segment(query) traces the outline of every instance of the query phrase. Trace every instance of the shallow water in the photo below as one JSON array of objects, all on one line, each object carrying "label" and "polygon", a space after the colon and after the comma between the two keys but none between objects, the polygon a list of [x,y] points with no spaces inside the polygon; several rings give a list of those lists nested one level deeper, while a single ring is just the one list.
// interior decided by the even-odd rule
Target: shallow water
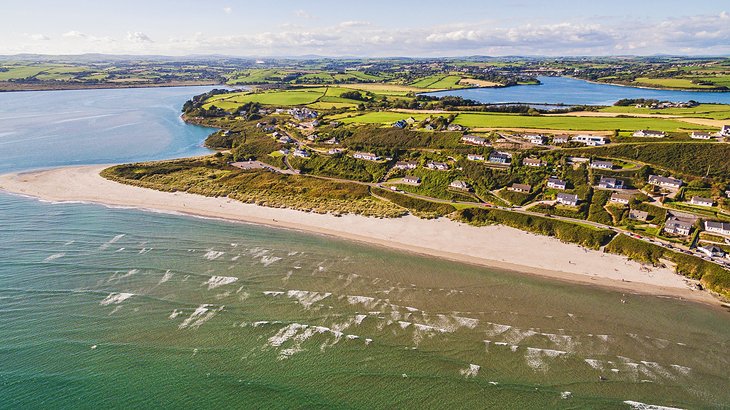
[{"label": "shallow water", "polygon": [[[192,407],[219,408],[344,407],[348,408],[455,407],[542,408],[546,407],[607,408],[626,407],[625,400],[689,408],[722,407],[730,401],[729,357],[730,317],[727,312],[677,300],[632,295],[444,261],[288,230],[83,204],[55,204],[0,193],[0,408]],[[55,158],[60,163],[153,158],[197,151],[205,130],[160,126],[164,148],[135,157],[140,142],[122,133],[107,138],[122,146],[103,159],[82,143],[77,150],[59,150]],[[161,124],[177,124],[177,107],[199,89],[177,90],[140,90],[137,99],[159,109]],[[74,146],[78,135],[91,135],[104,128],[103,119],[87,120],[69,131],[67,145]],[[51,107],[28,104],[39,128]],[[24,162],[4,169],[27,169],[41,167],[31,152]],[[132,135],[159,138],[144,125],[132,125]],[[106,90],[104,100],[127,99],[126,90]],[[52,101],[17,93],[19,101]],[[61,92],[54,96],[54,103],[67,107]],[[0,104],[0,117],[14,117],[5,107]],[[141,116],[130,106],[124,115]],[[47,122],[60,121],[50,113]],[[71,91],[69,103],[79,97]]]},{"label": "shallow water", "polygon": [[730,104],[730,92],[701,92],[647,89],[586,82],[581,80],[563,77],[539,77],[542,85],[531,85],[500,88],[481,88],[435,92],[426,94],[437,96],[453,95],[486,103],[524,103],[547,104],[586,105],[611,105],[620,99],[629,98],[644,98],[673,101],[686,101],[693,100],[704,103],[717,103]]}]

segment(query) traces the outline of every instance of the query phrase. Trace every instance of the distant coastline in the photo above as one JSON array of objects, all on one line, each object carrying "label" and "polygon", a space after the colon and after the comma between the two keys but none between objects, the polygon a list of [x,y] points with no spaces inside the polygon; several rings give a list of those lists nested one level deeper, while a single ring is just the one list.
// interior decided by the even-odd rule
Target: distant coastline
[{"label": "distant coastline", "polygon": [[178,82],[137,84],[125,83],[118,84],[110,83],[93,84],[91,83],[60,83],[56,84],[50,83],[38,83],[0,82],[0,92],[48,91],[88,90],[99,89],[122,89],[145,88],[178,87],[209,86],[224,86],[215,81],[182,81]]}]

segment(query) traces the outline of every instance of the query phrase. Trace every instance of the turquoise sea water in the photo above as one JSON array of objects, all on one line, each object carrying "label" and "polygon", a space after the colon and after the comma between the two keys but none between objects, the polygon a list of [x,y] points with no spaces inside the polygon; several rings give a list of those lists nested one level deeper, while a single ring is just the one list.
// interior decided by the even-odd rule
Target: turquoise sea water
[{"label": "turquoise sea water", "polygon": [[[635,295],[536,278],[517,273],[479,268],[288,230],[77,203],[50,203],[0,193],[0,408],[584,408],[628,408],[627,401],[688,408],[723,408],[730,402],[730,316],[724,311],[672,299]],[[80,120],[78,127],[56,133],[53,138],[77,149],[55,150],[57,163],[84,163],[167,157],[203,152],[198,143],[207,131],[177,123],[177,106],[201,89],[132,90],[93,91],[89,98],[121,109],[120,115],[148,119],[112,136],[99,131],[109,127],[101,120]],[[56,123],[55,109],[31,94],[1,94],[5,101],[37,101],[27,106],[35,128],[18,125],[14,139],[22,141],[43,129],[44,111]],[[24,157],[17,141],[11,144],[21,155],[4,169],[33,169],[46,164],[32,160],[37,144]],[[66,103],[60,91],[50,101],[60,109],[80,100],[74,91]],[[119,155],[85,148],[117,143]],[[154,141],[155,152],[144,152],[139,140]],[[139,103],[163,118],[135,112]],[[1,104],[0,118],[18,115]]]},{"label": "turquoise sea water", "polygon": [[619,99],[630,98],[648,98],[672,101],[686,101],[693,100],[703,103],[717,103],[730,104],[730,92],[700,92],[646,89],[593,83],[565,77],[539,77],[541,85],[518,86],[503,88],[480,88],[427,93],[435,96],[452,95],[487,103],[524,103],[547,104],[588,105],[611,105]]}]

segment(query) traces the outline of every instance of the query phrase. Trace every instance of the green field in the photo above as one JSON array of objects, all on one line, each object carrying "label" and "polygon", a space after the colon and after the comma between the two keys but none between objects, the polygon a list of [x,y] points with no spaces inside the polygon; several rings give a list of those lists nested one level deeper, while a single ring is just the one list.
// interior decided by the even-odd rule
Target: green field
[{"label": "green field", "polygon": [[420,114],[406,113],[387,111],[380,112],[371,112],[358,116],[348,117],[345,115],[333,118],[347,124],[391,124],[399,120],[405,119],[409,117],[412,117],[418,121],[428,118],[432,114]]},{"label": "green field", "polygon": [[618,129],[627,130],[650,129],[671,132],[681,129],[689,129],[696,130],[707,129],[707,127],[691,124],[676,120],[655,118],[622,118],[600,117],[552,116],[530,116],[507,114],[462,113],[457,116],[455,123],[472,128],[526,128],[560,130],[602,131],[610,131]]},{"label": "green field", "polygon": [[275,91],[256,93],[248,93],[250,92],[219,95],[208,100],[208,102],[203,107],[207,109],[214,105],[219,108],[226,109],[233,109],[249,102],[257,102],[266,105],[289,106],[312,104],[325,94],[323,89],[306,89],[308,90]]},{"label": "green field", "polygon": [[652,78],[640,77],[635,79],[634,83],[637,85],[643,85],[667,88],[689,89],[696,88],[714,88],[714,86],[706,85],[701,85],[693,83],[690,79],[680,78]]},{"label": "green field", "polygon": [[456,75],[442,75],[438,74],[436,75],[432,75],[421,79],[410,84],[411,86],[420,88],[439,89],[455,88],[459,88],[458,83],[462,76]]},{"label": "green field", "polygon": [[8,69],[8,71],[0,71],[0,81],[6,81],[16,79],[21,79],[35,76],[47,69],[49,67],[39,66],[3,66],[2,68]]},{"label": "green field", "polygon": [[635,114],[650,114],[673,115],[689,117],[716,119],[720,120],[725,119],[730,119],[730,105],[718,104],[702,104],[691,108],[673,108],[661,109],[639,108],[632,106],[613,106],[600,109],[604,112]]}]

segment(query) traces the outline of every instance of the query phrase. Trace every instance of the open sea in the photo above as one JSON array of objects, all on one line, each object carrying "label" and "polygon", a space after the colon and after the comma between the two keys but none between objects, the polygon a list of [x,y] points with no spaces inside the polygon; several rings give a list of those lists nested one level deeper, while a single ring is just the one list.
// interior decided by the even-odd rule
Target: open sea
[{"label": "open sea", "polygon": [[[0,408],[499,408],[641,408],[641,403],[678,408],[729,408],[730,400],[730,312],[674,299],[636,295],[451,262],[290,230],[79,203],[49,203],[0,192]],[[206,153],[200,142],[211,130],[184,124],[178,118],[181,103],[208,87],[0,93],[0,173],[61,165],[103,163],[178,157]]]}]

